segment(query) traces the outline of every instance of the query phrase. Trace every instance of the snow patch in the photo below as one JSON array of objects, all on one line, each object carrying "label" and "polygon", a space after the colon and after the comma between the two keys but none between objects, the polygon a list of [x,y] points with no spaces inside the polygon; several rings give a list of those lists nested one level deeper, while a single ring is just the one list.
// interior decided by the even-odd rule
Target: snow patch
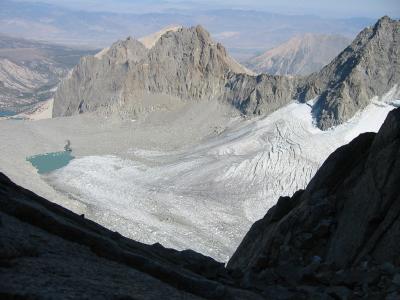
[{"label": "snow patch", "polygon": [[106,48],[105,48],[100,51],[94,55],[95,58],[102,59],[108,52],[110,48],[108,47]]},{"label": "snow patch", "polygon": [[175,32],[182,28],[182,26],[178,25],[170,25],[164,28],[159,31],[144,37],[140,38],[139,40],[145,47],[149,49],[153,48],[159,39],[165,34],[170,31]]}]

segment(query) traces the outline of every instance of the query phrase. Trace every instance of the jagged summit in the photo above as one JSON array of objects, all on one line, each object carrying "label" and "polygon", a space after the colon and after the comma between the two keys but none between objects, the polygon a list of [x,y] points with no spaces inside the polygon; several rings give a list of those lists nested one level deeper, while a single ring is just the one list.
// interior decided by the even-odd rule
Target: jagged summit
[{"label": "jagged summit", "polygon": [[[146,54],[160,42],[164,47],[169,39],[175,39],[177,43],[187,43],[188,41],[182,39],[185,35],[184,31],[195,33],[197,36],[190,36],[195,40],[201,40],[203,44],[202,46],[215,44],[211,38],[210,34],[200,25],[189,28],[184,28],[181,26],[177,26],[171,25],[151,35],[137,39],[129,35],[125,40],[119,40],[108,47],[102,50],[94,56],[100,59],[105,55],[112,59],[117,59],[116,63],[124,63],[130,61],[136,62],[141,59],[143,59],[145,54]],[[139,57],[131,53],[140,53]],[[221,49],[226,54],[227,56],[225,49]]]},{"label": "jagged summit", "polygon": [[398,90],[393,92],[399,95],[400,75],[400,67],[399,63],[400,51],[400,22],[384,16],[374,26],[364,29],[356,38],[351,45],[344,50],[340,55],[318,73],[311,76],[308,80],[305,98],[309,99],[320,94],[319,100],[314,110],[317,117],[318,126],[324,130],[348,120],[359,110],[367,106],[371,99],[376,96],[381,97],[393,88]]},{"label": "jagged summit", "polygon": [[376,28],[381,26],[390,25],[388,24],[396,22],[395,20],[390,18],[390,17],[386,15],[382,17],[378,20],[378,21],[375,26]]},{"label": "jagged summit", "polygon": [[182,28],[182,26],[178,25],[170,25],[166,27],[157,32],[154,33],[147,36],[146,36],[139,38],[139,40],[146,48],[151,49],[161,37],[162,36],[168,32],[173,31],[171,32],[175,32]]},{"label": "jagged summit", "polygon": [[[319,72],[306,77],[293,77],[275,76],[264,74],[254,75],[230,57],[222,45],[213,41],[209,33],[201,26],[168,30],[159,36],[151,48],[147,48],[137,40],[129,39],[117,43],[93,57],[86,57],[74,70],[71,76],[60,85],[56,95],[53,111],[54,116],[66,116],[89,111],[103,110],[117,112],[121,115],[139,115],[164,106],[165,101],[170,102],[176,99],[187,101],[210,100],[223,102],[233,106],[245,115],[266,115],[294,100],[304,102],[317,97],[313,110],[319,128],[326,129],[344,122],[351,118],[358,110],[365,108],[374,96],[381,97],[390,90],[394,96],[399,93],[400,77],[399,56],[399,22],[383,16],[372,28],[367,28],[360,33],[350,46],[343,51],[328,65]],[[149,99],[156,99],[154,103],[150,105]]]},{"label": "jagged summit", "polygon": [[53,116],[62,116],[100,109],[121,111],[126,114],[135,113],[148,110],[145,101],[146,95],[162,95],[162,97],[175,97],[185,100],[220,99],[224,96],[227,73],[246,73],[247,70],[231,59],[222,45],[214,42],[208,32],[200,26],[165,32],[151,49],[147,49],[143,44],[133,38],[117,42],[94,57],[85,57],[73,71],[70,77],[61,84],[57,92],[53,112]]}]

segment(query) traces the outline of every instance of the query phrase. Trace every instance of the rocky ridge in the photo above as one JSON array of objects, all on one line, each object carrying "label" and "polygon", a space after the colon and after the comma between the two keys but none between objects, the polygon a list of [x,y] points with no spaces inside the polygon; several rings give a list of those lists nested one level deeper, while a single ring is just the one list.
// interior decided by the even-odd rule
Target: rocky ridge
[{"label": "rocky ridge", "polygon": [[[281,77],[275,77],[264,74],[259,76],[254,76],[246,69],[229,56],[222,45],[213,41],[210,36],[201,26],[189,28],[182,28],[175,31],[169,31],[162,35],[153,47],[148,49],[138,41],[131,38],[116,43],[96,57],[85,57],[73,71],[70,77],[61,83],[57,92],[53,112],[53,116],[66,116],[89,111],[104,109],[109,111],[116,110],[121,114],[136,115],[146,110],[146,100],[151,97],[176,98],[186,101],[214,100],[230,103],[245,113],[254,114],[268,113],[282,106],[282,103],[287,103],[293,98],[292,93],[296,81]],[[132,59],[122,53],[137,52],[141,54]]]},{"label": "rocky ridge", "polygon": [[162,35],[152,48],[148,49],[138,41],[130,38],[125,41],[120,41],[111,46],[107,52],[97,57],[85,57],[75,69],[69,79],[62,82],[57,93],[53,114],[57,116],[66,115],[95,110],[100,108],[121,107],[124,114],[135,113],[146,105],[144,98],[148,95],[159,95],[167,97],[176,97],[187,100],[210,99],[223,94],[225,81],[221,74],[246,71],[229,59],[222,45],[214,43],[208,34],[201,26],[188,29],[183,28],[176,31],[169,31]]},{"label": "rocky ridge", "polygon": [[390,112],[379,132],[362,134],[349,144],[338,149],[326,161],[304,191],[299,191],[292,197],[281,197],[276,205],[270,209],[264,218],[254,224],[225,268],[223,264],[189,250],[180,252],[157,245],[145,245],[128,239],[99,225],[46,200],[14,184],[4,175],[0,175],[0,294],[2,298],[49,299],[85,298],[126,299],[264,299],[397,299],[400,295],[400,265],[398,244],[400,240],[400,200],[398,190],[400,175],[400,108]]},{"label": "rocky ridge", "polygon": [[374,26],[364,29],[356,38],[351,45],[344,50],[341,54],[319,72],[308,77],[306,84],[302,87],[303,91],[300,95],[301,101],[319,96],[318,102],[314,107],[317,124],[320,128],[325,129],[343,123],[353,116],[357,111],[367,106],[373,96],[381,97],[392,89],[395,96],[400,97],[400,66],[399,62],[400,52],[400,21],[393,20],[388,17],[382,17]]},{"label": "rocky ridge", "polygon": [[[351,118],[359,109],[363,109],[374,96],[380,97],[399,84],[398,42],[400,22],[383,16],[373,27],[363,30],[349,47],[319,72],[306,77],[288,77],[263,74],[256,76],[250,74],[230,57],[222,45],[214,42],[206,31],[200,26],[169,31],[162,35],[151,49],[147,49],[138,41],[131,39],[114,44],[110,49],[95,57],[85,57],[74,70],[69,78],[62,82],[56,95],[53,116],[65,116],[102,109],[108,111],[116,111],[120,114],[129,115],[139,115],[146,111],[168,107],[161,101],[149,107],[148,99],[157,97],[187,101],[196,101],[205,100],[220,101],[232,105],[246,115],[266,115],[294,100],[303,102],[319,97],[313,111],[317,125],[323,130],[344,122]],[[135,53],[132,59],[123,53]]]}]

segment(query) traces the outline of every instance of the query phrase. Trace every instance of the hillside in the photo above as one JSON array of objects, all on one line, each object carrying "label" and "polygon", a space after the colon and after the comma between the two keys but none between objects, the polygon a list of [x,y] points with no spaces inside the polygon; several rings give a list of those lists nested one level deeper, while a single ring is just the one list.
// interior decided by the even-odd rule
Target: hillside
[{"label": "hillside", "polygon": [[11,115],[28,109],[40,101],[47,100],[53,97],[56,87],[60,80],[66,76],[70,69],[74,67],[79,61],[80,57],[94,53],[94,51],[77,49],[64,46],[49,44],[1,35],[0,36],[0,113]]},{"label": "hillside", "polygon": [[307,34],[296,36],[284,43],[274,48],[269,50],[262,54],[251,59],[245,63],[246,66],[257,73],[266,73],[274,75],[308,75],[314,72],[320,71],[322,67],[326,65],[350,44],[351,40],[345,37],[338,35],[324,35],[307,33]]}]

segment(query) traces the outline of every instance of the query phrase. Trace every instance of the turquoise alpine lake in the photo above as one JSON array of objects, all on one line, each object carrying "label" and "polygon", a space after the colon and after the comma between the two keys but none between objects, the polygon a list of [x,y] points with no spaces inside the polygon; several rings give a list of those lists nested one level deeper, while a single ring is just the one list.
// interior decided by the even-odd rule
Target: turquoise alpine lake
[{"label": "turquoise alpine lake", "polygon": [[57,169],[59,169],[67,165],[74,158],[70,151],[60,151],[62,152],[57,152],[35,155],[27,158],[26,160],[30,162],[37,170],[39,174],[43,174],[48,173]]},{"label": "turquoise alpine lake", "polygon": [[392,105],[396,107],[400,107],[400,100],[393,100],[392,103]]},{"label": "turquoise alpine lake", "polygon": [[17,114],[16,112],[8,111],[1,111],[0,109],[0,117],[9,117],[13,116]]}]

